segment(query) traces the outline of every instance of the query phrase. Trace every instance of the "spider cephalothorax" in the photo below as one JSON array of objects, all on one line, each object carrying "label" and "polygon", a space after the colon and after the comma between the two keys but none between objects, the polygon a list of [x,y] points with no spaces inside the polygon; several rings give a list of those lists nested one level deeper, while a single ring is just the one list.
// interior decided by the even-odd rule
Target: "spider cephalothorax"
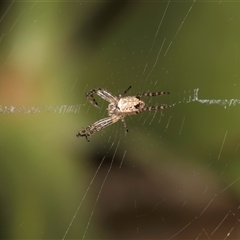
[{"label": "spider cephalothorax", "polygon": [[109,117],[100,120],[87,127],[83,130],[77,133],[77,137],[85,136],[87,141],[89,141],[90,136],[101,129],[106,127],[120,120],[123,122],[126,133],[128,130],[124,118],[128,115],[134,115],[146,111],[156,111],[171,107],[168,105],[164,105],[145,107],[145,103],[140,98],[144,96],[146,97],[150,97],[162,95],[169,94],[169,92],[158,92],[150,93],[152,92],[139,93],[135,96],[128,96],[124,97],[125,94],[130,90],[131,86],[130,86],[121,94],[117,97],[108,91],[104,89],[100,88],[90,90],[86,95],[87,99],[96,107],[99,108],[97,103],[93,96],[94,92],[96,94],[105,100],[109,102],[108,109],[107,107]]}]

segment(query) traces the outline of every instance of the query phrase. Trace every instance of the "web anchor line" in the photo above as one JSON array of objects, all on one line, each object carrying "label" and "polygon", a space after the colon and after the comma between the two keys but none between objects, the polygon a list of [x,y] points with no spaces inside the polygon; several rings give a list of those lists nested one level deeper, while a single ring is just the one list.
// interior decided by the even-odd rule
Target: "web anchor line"
[{"label": "web anchor line", "polygon": [[199,93],[199,88],[195,89],[194,89],[193,93],[193,97],[190,95],[187,100],[184,98],[183,102],[187,103],[194,102],[198,102],[202,104],[213,105],[220,105],[225,107],[235,106],[240,104],[240,99],[203,99],[199,98],[198,91]]},{"label": "web anchor line", "polygon": [[83,106],[83,104],[78,104],[76,105],[70,105],[52,106],[4,106],[0,105],[0,114],[12,114],[16,113],[33,114],[39,113],[44,111],[46,112],[63,114],[72,113],[79,113],[80,111],[81,106]]},{"label": "web anchor line", "polygon": [[[75,105],[71,105],[49,106],[6,106],[0,105],[0,114],[10,114],[19,113],[30,114],[34,114],[42,112],[58,113],[61,114],[73,113],[75,114],[80,112],[80,108],[86,104],[77,104]],[[198,102],[202,104],[214,105],[220,105],[225,107],[235,106],[240,104],[240,99],[200,99],[198,94],[199,92],[199,88],[197,88],[193,90],[193,97],[190,93],[187,98],[185,96],[183,100],[178,103],[183,103]],[[177,104],[172,104],[175,105]]]}]

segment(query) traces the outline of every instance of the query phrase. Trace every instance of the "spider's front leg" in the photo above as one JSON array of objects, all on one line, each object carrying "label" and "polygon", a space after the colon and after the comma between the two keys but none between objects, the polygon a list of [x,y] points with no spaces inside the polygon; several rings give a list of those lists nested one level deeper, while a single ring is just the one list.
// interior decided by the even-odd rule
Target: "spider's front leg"
[{"label": "spider's front leg", "polygon": [[99,108],[98,104],[94,97],[93,96],[94,92],[96,94],[105,100],[109,102],[116,102],[117,100],[117,98],[111,93],[105,89],[101,88],[96,88],[98,89],[93,89],[86,93],[86,97],[91,104],[96,107]]},{"label": "spider's front leg", "polygon": [[85,136],[87,141],[89,142],[90,140],[89,139],[91,135],[92,134],[94,133],[90,133],[90,129],[89,128],[90,126],[84,129],[85,130],[79,131],[76,135],[77,137],[81,137]]},{"label": "spider's front leg", "polygon": [[99,88],[97,89],[93,89],[86,93],[86,97],[89,102],[94,106],[98,108],[99,108],[98,104],[93,96],[93,94],[97,92],[97,91],[101,91],[103,89]]},{"label": "spider's front leg", "polygon": [[107,117],[107,118],[102,119],[98,121],[87,127],[81,131],[79,131],[76,135],[77,137],[81,137],[85,136],[87,141],[89,142],[90,140],[89,141],[90,136],[96,132],[97,132],[103,128],[104,128],[118,121],[120,119],[118,118]]}]

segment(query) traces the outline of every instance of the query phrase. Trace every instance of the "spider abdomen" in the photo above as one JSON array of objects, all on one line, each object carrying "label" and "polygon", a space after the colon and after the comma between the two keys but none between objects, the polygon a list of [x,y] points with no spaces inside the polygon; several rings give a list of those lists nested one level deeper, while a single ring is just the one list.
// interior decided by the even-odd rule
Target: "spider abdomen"
[{"label": "spider abdomen", "polygon": [[117,106],[119,110],[119,112],[124,113],[128,115],[136,114],[138,113],[144,108],[145,104],[144,102],[135,97],[130,96],[128,97],[120,98]]}]

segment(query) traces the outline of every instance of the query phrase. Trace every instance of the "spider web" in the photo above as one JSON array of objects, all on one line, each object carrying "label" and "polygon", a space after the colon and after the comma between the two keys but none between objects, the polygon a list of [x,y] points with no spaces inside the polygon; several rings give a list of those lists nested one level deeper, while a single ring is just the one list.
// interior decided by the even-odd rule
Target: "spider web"
[{"label": "spider web", "polygon": [[[1,176],[0,207],[1,213],[0,238],[85,239],[95,238],[148,239],[238,239],[240,234],[239,198],[240,176],[240,147],[238,111],[240,102],[239,87],[239,44],[240,10],[239,1],[190,1],[105,1],[47,2],[43,1],[29,2],[16,1],[1,3],[0,22],[1,29],[0,36],[1,58],[0,66]],[[103,87],[117,96],[131,85],[131,89],[127,95],[133,96],[142,92],[170,91],[170,96],[142,97],[148,107],[163,104],[174,105],[170,109],[154,112],[148,112],[125,118],[130,133],[125,134],[121,121],[91,136],[89,144],[84,138],[76,138],[75,134],[90,124],[107,116],[107,103],[96,97],[101,109],[94,108],[85,98],[85,93],[93,88]]]}]

